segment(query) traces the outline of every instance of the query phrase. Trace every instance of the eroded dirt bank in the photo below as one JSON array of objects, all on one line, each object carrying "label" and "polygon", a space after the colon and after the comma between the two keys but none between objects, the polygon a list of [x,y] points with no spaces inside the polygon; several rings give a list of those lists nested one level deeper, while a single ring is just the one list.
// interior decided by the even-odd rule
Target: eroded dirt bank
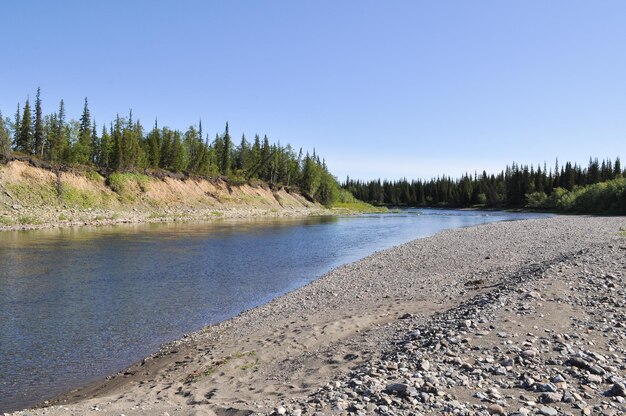
[{"label": "eroded dirt bank", "polygon": [[27,162],[14,161],[4,165],[0,163],[0,231],[7,230],[33,229],[87,225],[102,225],[127,223],[211,220],[225,218],[322,215],[331,213],[320,205],[311,202],[299,194],[284,188],[272,189],[265,184],[232,186],[223,180],[209,181],[202,179],[182,179],[166,176],[159,178],[136,174],[114,174],[106,179],[94,171],[78,172],[64,171],[56,173],[52,171],[31,166]]}]

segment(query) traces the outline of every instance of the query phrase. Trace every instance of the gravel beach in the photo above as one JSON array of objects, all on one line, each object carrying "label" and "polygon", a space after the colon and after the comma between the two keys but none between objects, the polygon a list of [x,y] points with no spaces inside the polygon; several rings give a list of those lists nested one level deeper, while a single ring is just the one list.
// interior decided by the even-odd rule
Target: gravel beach
[{"label": "gravel beach", "polygon": [[106,380],[69,393],[47,403],[48,407],[13,413],[17,415],[234,415],[265,414],[310,415],[314,414],[449,415],[615,415],[626,414],[626,237],[620,228],[626,227],[625,217],[562,217],[497,223],[447,231],[374,254],[362,260],[335,269],[313,283],[227,321],[189,335]]}]

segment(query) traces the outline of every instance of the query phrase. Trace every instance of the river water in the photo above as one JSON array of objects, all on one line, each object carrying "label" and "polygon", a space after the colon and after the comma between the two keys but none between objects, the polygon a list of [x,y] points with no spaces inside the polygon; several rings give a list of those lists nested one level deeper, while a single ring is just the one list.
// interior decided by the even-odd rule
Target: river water
[{"label": "river water", "polygon": [[347,217],[324,217],[296,219],[222,221],[211,223],[157,224],[0,233],[0,413],[23,408],[115,372],[157,350],[160,345],[206,325],[219,322],[306,284],[339,265],[357,260],[377,251],[446,229],[504,220],[515,220],[542,216],[538,214],[441,210],[405,210],[398,213]]}]

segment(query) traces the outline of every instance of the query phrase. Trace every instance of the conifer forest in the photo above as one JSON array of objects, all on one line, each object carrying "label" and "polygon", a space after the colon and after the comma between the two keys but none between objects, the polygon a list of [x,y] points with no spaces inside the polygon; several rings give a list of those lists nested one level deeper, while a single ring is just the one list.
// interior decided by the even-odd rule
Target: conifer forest
[{"label": "conifer forest", "polygon": [[445,176],[427,180],[411,180],[403,179],[395,181],[383,180],[360,181],[347,178],[343,186],[357,198],[375,205],[406,206],[417,207],[421,206],[459,208],[480,207],[489,208],[524,208],[553,211],[626,214],[626,174],[618,157],[614,161],[607,159],[601,162],[597,159],[590,159],[587,168],[567,161],[562,167],[556,160],[554,167],[519,165],[514,163],[498,174],[481,173],[467,174],[457,179]]},{"label": "conifer forest", "polygon": [[44,161],[52,167],[88,165],[97,167],[104,173],[118,171],[153,173],[163,171],[207,178],[223,177],[234,183],[241,183],[253,180],[260,180],[269,184],[296,188],[310,199],[328,205],[336,199],[341,191],[336,180],[329,172],[324,162],[315,152],[303,154],[302,149],[296,151],[290,144],[271,143],[267,136],[256,135],[250,140],[244,135],[236,141],[230,134],[228,125],[211,139],[204,131],[201,121],[183,131],[158,126],[157,120],[149,129],[133,117],[132,110],[124,117],[118,115],[115,120],[98,125],[85,98],[82,114],[78,120],[67,118],[64,101],[60,101],[57,111],[47,115],[42,114],[41,92],[38,88],[33,106],[29,100],[18,104],[13,118],[0,116],[0,160],[13,158],[28,157]]}]

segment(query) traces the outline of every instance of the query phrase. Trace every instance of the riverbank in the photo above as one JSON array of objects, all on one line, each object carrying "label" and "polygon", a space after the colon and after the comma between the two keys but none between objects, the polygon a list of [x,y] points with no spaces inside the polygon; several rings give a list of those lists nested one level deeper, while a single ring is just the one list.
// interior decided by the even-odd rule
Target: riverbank
[{"label": "riverbank", "polygon": [[0,165],[0,231],[22,230],[125,224],[186,221],[212,221],[218,219],[263,217],[298,217],[316,215],[332,215],[337,213],[311,201],[285,187],[271,188],[263,183],[232,185],[220,178],[214,181],[198,178],[181,178],[166,176],[159,178],[138,174],[114,173],[106,179],[94,171],[65,171],[57,173],[32,166],[25,162],[13,161],[5,165]]},{"label": "riverbank", "polygon": [[526,409],[535,414],[600,408],[620,414],[620,394],[602,395],[607,391],[620,392],[619,378],[624,378],[625,346],[623,324],[626,239],[618,230],[626,225],[626,218],[557,217],[549,219],[505,222],[448,231],[375,254],[353,264],[342,266],[312,283],[260,307],[163,347],[160,352],[104,381],[70,393],[50,403],[55,406],[27,412],[34,415],[46,414],[169,415],[269,413],[275,411],[298,414],[355,412],[390,414],[447,413],[456,408],[470,414],[505,413]]}]

